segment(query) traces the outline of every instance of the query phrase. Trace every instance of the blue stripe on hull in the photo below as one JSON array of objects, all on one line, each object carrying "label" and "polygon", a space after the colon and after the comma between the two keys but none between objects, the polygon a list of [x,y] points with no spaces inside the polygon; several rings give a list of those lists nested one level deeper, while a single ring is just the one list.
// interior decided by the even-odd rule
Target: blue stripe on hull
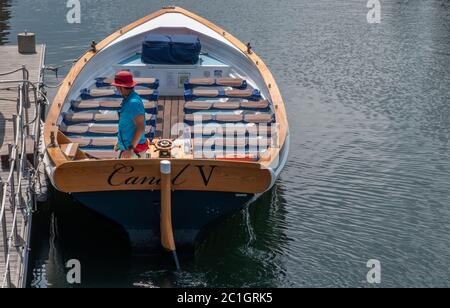
[{"label": "blue stripe on hull", "polygon": [[[74,197],[87,207],[97,212],[122,226],[128,234],[132,248],[136,250],[147,249],[154,249],[160,247],[160,191],[114,191],[112,192],[74,193]],[[241,209],[252,199],[254,195],[237,195],[233,193],[188,191],[177,191],[172,194],[172,211],[175,239],[178,247],[193,247],[199,234],[205,227],[223,217],[231,214]]]}]

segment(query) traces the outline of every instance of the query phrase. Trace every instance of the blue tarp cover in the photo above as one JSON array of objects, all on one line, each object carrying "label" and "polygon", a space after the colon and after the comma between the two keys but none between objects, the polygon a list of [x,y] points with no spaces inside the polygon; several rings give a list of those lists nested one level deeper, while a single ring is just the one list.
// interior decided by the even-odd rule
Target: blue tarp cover
[{"label": "blue tarp cover", "polygon": [[201,44],[199,38],[194,35],[174,35],[150,34],[144,39],[142,50],[142,62],[149,64],[180,64],[191,65],[195,64],[199,61],[199,57],[201,50]]}]

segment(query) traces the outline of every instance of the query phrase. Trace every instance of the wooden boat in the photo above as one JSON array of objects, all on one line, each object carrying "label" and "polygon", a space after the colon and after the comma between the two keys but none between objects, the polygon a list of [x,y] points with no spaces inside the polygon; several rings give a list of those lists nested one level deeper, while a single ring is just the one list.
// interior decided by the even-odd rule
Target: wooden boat
[{"label": "wooden boat", "polygon": [[[65,79],[54,100],[46,120],[44,132],[46,155],[46,170],[56,190],[71,194],[83,204],[119,224],[127,231],[132,247],[139,248],[159,247],[161,234],[161,161],[169,161],[172,167],[171,180],[171,213],[174,238],[178,246],[193,245],[201,231],[221,218],[245,207],[272,188],[286,161],[289,147],[289,132],[286,111],[277,85],[267,66],[251,49],[250,45],[244,44],[227,32],[201,17],[179,7],[166,7],[123,28],[96,44],[78,60]],[[117,138],[118,111],[121,105],[121,99],[110,85],[114,74],[120,70],[131,70],[139,83],[136,90],[143,98],[147,115],[147,133],[152,142],[148,153],[150,158],[123,160],[117,158],[113,148]],[[147,64],[142,62],[141,52],[144,39],[149,34],[198,36],[202,46],[198,63],[192,65],[164,64]]]}]

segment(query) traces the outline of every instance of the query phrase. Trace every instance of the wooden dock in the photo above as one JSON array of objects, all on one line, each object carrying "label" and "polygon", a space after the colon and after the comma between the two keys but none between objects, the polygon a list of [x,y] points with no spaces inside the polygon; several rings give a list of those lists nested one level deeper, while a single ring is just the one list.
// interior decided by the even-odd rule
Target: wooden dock
[{"label": "wooden dock", "polygon": [[[12,196],[17,186],[12,190],[10,184],[5,190],[7,194],[4,208],[6,227],[0,228],[0,287],[25,287],[27,271],[31,224],[31,215],[29,195],[29,178],[26,177],[28,166],[24,166],[23,173],[15,170],[14,186],[18,184],[18,177],[22,177],[21,194],[13,203]],[[1,83],[3,81],[11,81],[27,79],[33,83],[42,83],[42,77],[45,53],[45,45],[38,45],[36,49],[38,53],[27,55],[18,54],[18,46],[0,46],[0,74],[16,70],[26,66],[29,76],[22,70],[12,74],[0,76],[0,152],[2,156],[2,167],[0,174],[2,186],[6,183],[10,173],[10,167],[7,160],[11,147],[15,143],[13,122],[19,111],[18,104],[20,82]],[[31,122],[36,117],[35,98],[29,91],[30,97],[26,102],[21,117],[24,121]],[[3,285],[8,257],[5,253],[4,233],[5,228],[10,245],[9,254],[10,285]],[[33,149],[34,141],[33,132],[29,132],[25,142],[27,150]],[[14,213],[16,213],[16,224],[17,232],[13,239],[9,236],[13,233]],[[3,200],[4,190],[0,188],[0,200]],[[19,146],[18,153],[22,152]],[[31,124],[29,130],[33,129]],[[21,200],[23,196],[25,201]]]}]

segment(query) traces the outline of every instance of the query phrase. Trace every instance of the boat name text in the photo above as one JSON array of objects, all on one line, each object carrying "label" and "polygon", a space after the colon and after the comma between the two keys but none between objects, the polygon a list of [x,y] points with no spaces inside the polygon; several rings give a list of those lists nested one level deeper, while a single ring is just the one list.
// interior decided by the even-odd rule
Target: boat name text
[{"label": "boat name text", "polygon": [[[135,175],[135,167],[122,164],[116,164],[113,171],[108,178],[108,184],[115,187],[125,185],[161,185],[161,178],[158,176],[139,176]],[[181,185],[187,182],[188,180],[182,178],[182,175],[191,167],[197,168],[200,177],[206,188],[209,184],[213,176],[215,169],[219,166],[213,165],[209,166],[209,171],[206,171],[205,165],[197,165],[193,166],[189,164],[181,169],[178,173],[176,173],[172,179],[172,185],[177,186]]]}]

